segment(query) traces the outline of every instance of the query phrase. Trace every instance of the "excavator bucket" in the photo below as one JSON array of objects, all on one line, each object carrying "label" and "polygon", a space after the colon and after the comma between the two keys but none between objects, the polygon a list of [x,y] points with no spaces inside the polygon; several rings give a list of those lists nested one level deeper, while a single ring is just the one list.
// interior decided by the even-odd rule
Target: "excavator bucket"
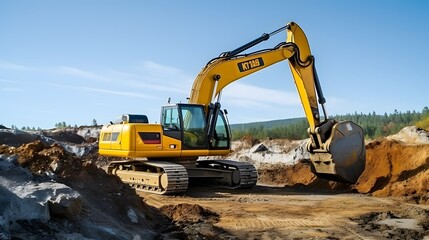
[{"label": "excavator bucket", "polygon": [[312,167],[313,173],[322,178],[335,181],[351,183],[356,183],[361,174],[364,170],[365,166],[366,156],[364,137],[363,131],[361,127],[353,122],[349,121],[335,122],[329,135],[324,144],[323,148],[310,150],[310,159],[312,163]]}]

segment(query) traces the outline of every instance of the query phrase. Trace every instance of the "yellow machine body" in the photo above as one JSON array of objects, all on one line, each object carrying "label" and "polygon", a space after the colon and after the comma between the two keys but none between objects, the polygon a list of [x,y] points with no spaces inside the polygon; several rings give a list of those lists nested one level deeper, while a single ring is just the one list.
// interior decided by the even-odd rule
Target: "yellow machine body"
[{"label": "yellow machine body", "polygon": [[[100,136],[99,143],[99,151],[100,155],[128,158],[169,158],[171,159],[185,157],[212,156],[231,154],[231,149],[213,150],[206,149],[182,150],[182,141],[164,135],[162,127],[160,124],[127,123],[129,124],[119,124],[103,126]],[[144,134],[150,139],[144,139]]]}]

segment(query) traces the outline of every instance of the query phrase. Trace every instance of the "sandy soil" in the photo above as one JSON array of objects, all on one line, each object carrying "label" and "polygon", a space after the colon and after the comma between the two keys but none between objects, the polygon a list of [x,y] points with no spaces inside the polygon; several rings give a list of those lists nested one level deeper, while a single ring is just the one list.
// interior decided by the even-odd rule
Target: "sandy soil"
[{"label": "sandy soil", "polygon": [[[331,191],[300,191],[295,188],[258,185],[254,188],[245,190],[209,189],[202,187],[191,187],[184,196],[166,196],[154,195],[140,192],[139,195],[144,198],[146,203],[166,211],[171,216],[173,206],[181,206],[179,211],[175,212],[174,221],[189,224],[188,218],[200,220],[200,232],[204,232],[206,238],[211,239],[369,239],[423,239],[425,235],[429,238],[429,206],[409,204],[399,199],[371,197],[366,195],[347,192]],[[200,212],[204,214],[204,210],[194,211],[196,205],[211,213],[207,220],[203,217],[194,217]],[[183,204],[189,206],[190,211],[183,211]]]}]

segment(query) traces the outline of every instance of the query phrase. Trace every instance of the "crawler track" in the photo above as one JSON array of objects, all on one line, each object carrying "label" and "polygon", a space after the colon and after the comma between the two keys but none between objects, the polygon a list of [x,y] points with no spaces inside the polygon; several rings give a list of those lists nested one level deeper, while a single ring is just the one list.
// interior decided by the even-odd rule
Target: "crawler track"
[{"label": "crawler track", "polygon": [[235,169],[239,171],[239,177],[238,184],[233,183],[232,185],[224,185],[224,187],[228,187],[236,189],[239,188],[249,188],[255,186],[257,182],[257,172],[255,167],[251,164],[243,162],[239,162],[230,160],[206,160],[202,161],[198,161],[197,164],[198,167],[210,168],[231,169]]},{"label": "crawler track", "polygon": [[109,164],[108,169],[109,173],[119,176],[123,182],[128,184],[137,190],[147,192],[158,194],[172,194],[186,192],[188,185],[188,175],[186,169],[181,165],[169,162],[153,161],[114,161]]},{"label": "crawler track", "polygon": [[[188,189],[189,177],[187,169],[182,165],[165,161],[122,160],[124,161],[114,161],[109,164],[108,169],[108,173],[119,176],[123,182],[128,184],[137,190],[157,194],[172,194],[183,193]],[[208,160],[206,161],[199,161],[192,167],[193,171],[202,172],[209,172],[211,175],[208,180],[209,185],[215,185],[233,189],[244,188],[249,188],[255,186],[257,182],[257,172],[255,168],[252,164],[228,160]]]}]

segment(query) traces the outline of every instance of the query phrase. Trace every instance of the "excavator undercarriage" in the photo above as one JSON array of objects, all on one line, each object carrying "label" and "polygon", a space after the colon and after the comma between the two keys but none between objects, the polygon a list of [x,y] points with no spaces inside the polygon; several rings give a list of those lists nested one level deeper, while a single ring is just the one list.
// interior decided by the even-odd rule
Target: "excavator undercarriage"
[{"label": "excavator undercarriage", "polygon": [[205,160],[193,162],[185,162],[180,164],[166,161],[127,160],[121,161],[114,161],[109,164],[107,173],[115,175],[121,178],[123,182],[128,184],[137,190],[147,192],[158,194],[176,194],[186,192],[187,188],[190,183],[202,185],[216,186],[235,189],[240,188],[247,188],[255,186],[257,181],[257,172],[255,168],[252,164],[228,160]]}]

